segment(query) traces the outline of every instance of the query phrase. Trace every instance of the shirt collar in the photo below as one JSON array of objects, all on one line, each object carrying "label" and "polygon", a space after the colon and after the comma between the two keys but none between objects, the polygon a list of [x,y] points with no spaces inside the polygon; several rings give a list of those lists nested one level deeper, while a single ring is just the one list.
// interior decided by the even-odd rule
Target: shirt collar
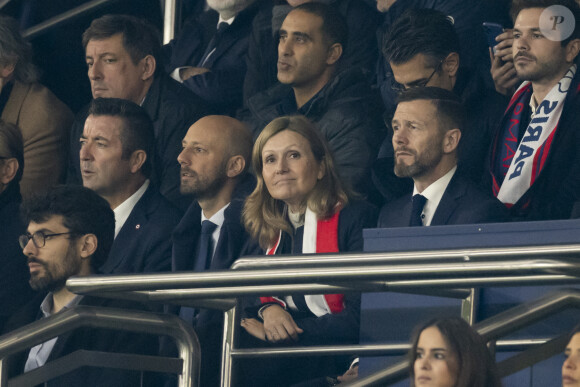
[{"label": "shirt collar", "polygon": [[236,16],[234,16],[226,20],[223,19],[221,15],[220,14],[218,22],[216,27],[219,28],[219,25],[223,22],[224,22],[231,26],[234,21]]},{"label": "shirt collar", "polygon": [[[52,315],[52,310],[54,303],[53,297],[53,293],[49,292],[44,299],[40,306],[40,309],[44,316],[44,317],[48,317]],[[60,310],[63,311],[69,309],[79,304],[83,297],[82,295],[77,295],[70,301]]]},{"label": "shirt collar", "polygon": [[225,219],[225,211],[231,203],[228,203],[214,214],[210,219],[206,218],[202,209],[201,216],[201,221],[208,220],[215,224],[219,227],[220,229],[223,224]]},{"label": "shirt collar", "polygon": [[144,194],[149,186],[150,182],[148,178],[139,189],[135,193],[114,209],[115,223],[115,239],[128,218],[134,207]]},{"label": "shirt collar", "polygon": [[[425,189],[420,194],[426,198],[427,200],[423,209],[423,224],[426,226],[430,225],[431,221],[438,206],[445,191],[457,168],[456,164],[454,167],[443,176],[434,182]],[[414,188],[413,195],[419,194],[416,185]]]}]

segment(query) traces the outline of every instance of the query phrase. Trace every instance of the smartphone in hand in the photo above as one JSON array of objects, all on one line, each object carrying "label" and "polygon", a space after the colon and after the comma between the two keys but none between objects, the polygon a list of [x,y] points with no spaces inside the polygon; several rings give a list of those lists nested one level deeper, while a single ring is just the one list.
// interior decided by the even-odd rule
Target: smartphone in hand
[{"label": "smartphone in hand", "polygon": [[503,26],[497,23],[489,22],[483,22],[483,26],[486,35],[488,46],[492,48],[495,54],[495,46],[499,43],[495,40],[498,35],[502,34],[504,30]]}]

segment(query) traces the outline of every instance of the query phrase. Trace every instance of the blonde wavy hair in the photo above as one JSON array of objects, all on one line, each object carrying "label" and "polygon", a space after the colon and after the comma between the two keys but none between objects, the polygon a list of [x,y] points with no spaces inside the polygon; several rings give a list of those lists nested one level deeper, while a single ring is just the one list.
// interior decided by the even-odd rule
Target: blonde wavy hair
[{"label": "blonde wavy hair", "polygon": [[262,249],[267,249],[275,243],[281,230],[292,234],[292,227],[286,215],[287,208],[285,202],[272,198],[265,184],[262,172],[263,163],[262,156],[263,148],[270,138],[285,130],[293,131],[306,139],[317,162],[323,164],[325,172],[323,177],[317,181],[306,201],[307,207],[315,213],[318,219],[327,219],[337,211],[337,207],[344,207],[348,201],[349,192],[340,179],[335,167],[333,159],[326,143],[319,133],[317,128],[305,116],[284,116],[274,120],[265,127],[255,142],[252,154],[252,163],[257,181],[256,188],[246,200],[243,211],[243,219],[244,225],[251,237],[258,241]]}]

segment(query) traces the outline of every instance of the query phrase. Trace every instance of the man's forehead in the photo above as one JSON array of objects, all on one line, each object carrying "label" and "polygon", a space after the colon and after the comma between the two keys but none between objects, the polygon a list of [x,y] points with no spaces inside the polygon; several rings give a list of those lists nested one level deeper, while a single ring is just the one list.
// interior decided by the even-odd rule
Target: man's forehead
[{"label": "man's forehead", "polygon": [[44,221],[36,222],[31,220],[27,228],[28,232],[33,233],[40,230],[49,230],[53,231],[56,230],[60,230],[67,227],[64,226],[64,217],[61,215],[51,215]]},{"label": "man's forehead", "polygon": [[116,138],[120,138],[120,132],[123,124],[123,120],[120,117],[104,115],[89,115],[86,120],[83,132],[83,136],[94,137],[104,137],[109,139]]},{"label": "man's forehead", "polygon": [[322,18],[316,15],[300,10],[293,10],[288,14],[283,23],[281,29],[289,33],[294,33],[298,32],[303,33],[310,35],[317,33],[321,33],[321,29],[323,22]]},{"label": "man's forehead", "polygon": [[429,120],[434,116],[436,112],[435,106],[428,100],[420,99],[422,100],[417,100],[400,102],[397,106],[393,119],[393,121],[413,121],[425,123]]},{"label": "man's forehead", "polygon": [[527,8],[520,11],[517,16],[514,24],[514,28],[519,29],[539,29],[540,20],[540,16],[544,9],[542,8]]},{"label": "man's forehead", "polygon": [[100,53],[103,52],[118,53],[127,53],[123,43],[123,33],[119,33],[105,38],[99,39],[92,39],[88,41],[87,46],[87,55],[90,47],[93,50],[95,50]]}]

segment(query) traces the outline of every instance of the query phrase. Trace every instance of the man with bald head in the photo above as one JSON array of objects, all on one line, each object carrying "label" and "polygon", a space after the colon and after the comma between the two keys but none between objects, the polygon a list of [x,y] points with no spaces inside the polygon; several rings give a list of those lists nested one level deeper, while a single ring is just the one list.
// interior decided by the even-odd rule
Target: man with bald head
[{"label": "man with bald head", "polygon": [[[178,161],[181,167],[181,180],[180,189],[182,194],[192,196],[192,202],[181,221],[173,232],[173,271],[193,271],[222,270],[227,269],[238,257],[248,237],[240,219],[244,200],[254,187],[254,178],[247,171],[249,167],[252,144],[252,134],[241,121],[225,116],[205,116],[191,126],[182,142],[182,150],[178,157]],[[182,307],[179,313],[183,319],[192,323],[200,340],[202,351],[201,386],[219,386],[219,375],[223,318],[223,312]]]}]

